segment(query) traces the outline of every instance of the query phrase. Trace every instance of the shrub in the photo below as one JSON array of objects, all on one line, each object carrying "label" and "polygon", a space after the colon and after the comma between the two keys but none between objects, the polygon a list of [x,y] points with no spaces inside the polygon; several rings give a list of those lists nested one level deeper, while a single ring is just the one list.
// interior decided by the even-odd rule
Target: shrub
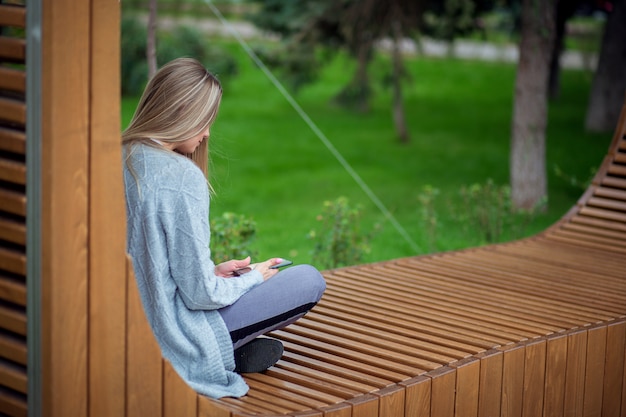
[{"label": "shrub", "polygon": [[244,216],[229,212],[225,212],[222,216],[211,219],[210,223],[211,229],[211,247],[213,261],[217,264],[232,259],[242,259],[250,255],[254,260],[256,253],[249,248],[256,235],[256,223],[251,219]]},{"label": "shrub", "polygon": [[329,269],[358,264],[370,250],[370,243],[373,233],[362,234],[360,227],[361,210],[359,206],[352,207],[346,197],[340,197],[333,201],[324,201],[322,214],[317,216],[317,220],[320,224],[319,230],[312,230],[308,237],[314,241],[314,247],[312,255],[312,263],[323,269]]}]

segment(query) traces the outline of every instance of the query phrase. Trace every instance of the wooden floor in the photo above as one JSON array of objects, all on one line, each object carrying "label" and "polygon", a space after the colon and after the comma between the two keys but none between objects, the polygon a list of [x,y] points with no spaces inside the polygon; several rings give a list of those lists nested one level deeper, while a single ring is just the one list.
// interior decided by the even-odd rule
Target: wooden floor
[{"label": "wooden floor", "polygon": [[285,357],[265,373],[246,375],[251,392],[241,399],[199,400],[199,414],[215,416],[281,415],[300,416],[497,416],[626,415],[625,345],[626,341],[626,143],[624,135],[626,123],[623,117],[611,149],[593,184],[577,206],[558,224],[535,237],[511,243],[340,269],[325,272],[328,288],[321,302],[304,318],[285,329],[271,334],[285,343]]}]

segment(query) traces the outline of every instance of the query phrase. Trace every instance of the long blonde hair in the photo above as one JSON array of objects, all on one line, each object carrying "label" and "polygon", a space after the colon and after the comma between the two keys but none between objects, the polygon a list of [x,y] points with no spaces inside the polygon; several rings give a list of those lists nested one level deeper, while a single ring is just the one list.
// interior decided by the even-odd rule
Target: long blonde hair
[{"label": "long blonde hair", "polygon": [[[216,119],[222,95],[222,88],[220,82],[196,60],[191,58],[178,58],[161,67],[147,85],[144,91],[131,121],[122,134],[122,144],[127,147],[127,158],[131,155],[134,144],[143,143],[153,146],[159,146],[158,143],[175,143],[187,140],[204,132]],[[207,175],[208,155],[208,139],[206,139],[190,157]]]}]

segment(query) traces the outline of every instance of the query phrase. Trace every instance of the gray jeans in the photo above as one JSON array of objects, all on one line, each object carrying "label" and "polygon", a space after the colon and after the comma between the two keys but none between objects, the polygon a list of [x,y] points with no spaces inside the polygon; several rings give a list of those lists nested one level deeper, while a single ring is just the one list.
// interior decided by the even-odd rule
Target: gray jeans
[{"label": "gray jeans", "polygon": [[283,270],[268,280],[257,286],[241,297],[233,304],[219,310],[228,329],[235,349],[249,342],[258,336],[273,330],[282,328],[294,322],[306,314],[321,298],[326,287],[324,279],[318,270],[309,265],[297,265]]}]

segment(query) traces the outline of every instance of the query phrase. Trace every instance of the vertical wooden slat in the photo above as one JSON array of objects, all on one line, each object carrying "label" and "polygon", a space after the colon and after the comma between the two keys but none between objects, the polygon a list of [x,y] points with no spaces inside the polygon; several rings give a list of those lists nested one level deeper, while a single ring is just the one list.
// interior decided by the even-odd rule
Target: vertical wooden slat
[{"label": "vertical wooden slat", "polygon": [[602,407],[604,368],[606,353],[606,347],[607,327],[604,325],[589,330],[587,341],[587,361],[585,371],[585,386],[583,415],[588,416],[601,416]]},{"label": "vertical wooden slat", "polygon": [[163,379],[163,362],[160,349],[154,337],[145,315],[138,291],[132,267],[132,262],[128,258],[127,267],[127,281],[128,285],[127,292],[127,308],[126,379],[126,416],[140,416],[161,417],[163,413],[162,405],[163,401],[162,392],[164,384]]},{"label": "vertical wooden slat", "polygon": [[[352,417],[379,417],[379,399],[376,395],[367,394],[352,398],[345,401],[352,406]],[[294,413],[294,415],[300,415]]]},{"label": "vertical wooden slat", "polygon": [[602,410],[603,417],[616,417],[620,416],[621,405],[624,400],[622,397],[623,384],[624,358],[626,346],[626,322],[622,321],[617,323],[610,324],[607,329],[606,358],[605,365]]},{"label": "vertical wooden slat", "polygon": [[120,90],[119,71],[112,71],[111,68],[119,68],[119,40],[120,3],[104,0],[91,0],[91,68],[90,79],[91,96],[90,126],[89,237],[89,396],[90,417],[123,416],[125,409],[125,379],[126,273],[125,246],[126,239],[124,193],[122,185],[120,136],[119,95],[111,92]]},{"label": "vertical wooden slat", "polygon": [[163,417],[195,417],[198,413],[198,408],[197,404],[198,394],[189,387],[176,372],[170,363],[165,360],[163,369],[164,373],[163,382],[164,380],[163,393]]},{"label": "vertical wooden slat", "polygon": [[524,377],[524,389],[522,415],[525,417],[541,416],[543,411],[546,356],[546,340],[542,340],[527,344],[525,350]]},{"label": "vertical wooden slat", "polygon": [[574,417],[582,416],[583,409],[585,378],[585,369],[587,350],[587,330],[579,330],[569,335],[568,340],[566,376],[565,386],[564,409],[564,415]]},{"label": "vertical wooden slat", "polygon": [[[203,396],[198,396],[198,417],[231,417],[230,409],[224,405],[212,400],[207,397]],[[129,413],[128,416],[132,416]]]},{"label": "vertical wooden slat", "polygon": [[430,417],[431,397],[431,378],[424,376],[419,376],[402,382],[398,385],[405,387],[405,409],[404,416],[426,417]]},{"label": "vertical wooden slat", "polygon": [[42,121],[41,125],[42,143],[42,209],[41,243],[42,261],[41,267],[42,309],[42,408],[51,417],[85,416],[88,412],[88,217],[89,59],[90,54],[89,35],[90,11],[88,2],[68,0],[43,1],[42,34]]},{"label": "vertical wooden slat", "polygon": [[[396,385],[390,387],[381,389],[373,394],[379,397],[379,416],[401,416],[404,414],[405,404],[405,391],[403,387]],[[357,417],[354,414],[353,417]]]},{"label": "vertical wooden slat", "polygon": [[496,416],[500,414],[501,406],[502,379],[503,365],[503,353],[499,350],[495,349],[476,355],[480,362],[479,402],[478,405],[478,416],[483,417]]},{"label": "vertical wooden slat", "polygon": [[546,363],[546,372],[544,392],[544,409],[543,413],[544,417],[558,417],[563,416],[566,371],[567,357],[567,336],[563,335],[556,337],[552,337],[547,340]]},{"label": "vertical wooden slat", "polygon": [[448,367],[442,367],[430,372],[429,374],[432,380],[431,385],[431,417],[453,417],[454,415],[455,396],[456,378],[456,374],[455,370]]},{"label": "vertical wooden slat", "polygon": [[476,417],[478,414],[478,398],[480,375],[480,361],[475,358],[468,358],[451,365],[456,371],[456,387],[455,410],[455,417]]},{"label": "vertical wooden slat", "polygon": [[501,417],[521,417],[523,394],[524,366],[525,352],[525,346],[515,345],[503,348],[503,369],[502,390],[501,413]]}]

